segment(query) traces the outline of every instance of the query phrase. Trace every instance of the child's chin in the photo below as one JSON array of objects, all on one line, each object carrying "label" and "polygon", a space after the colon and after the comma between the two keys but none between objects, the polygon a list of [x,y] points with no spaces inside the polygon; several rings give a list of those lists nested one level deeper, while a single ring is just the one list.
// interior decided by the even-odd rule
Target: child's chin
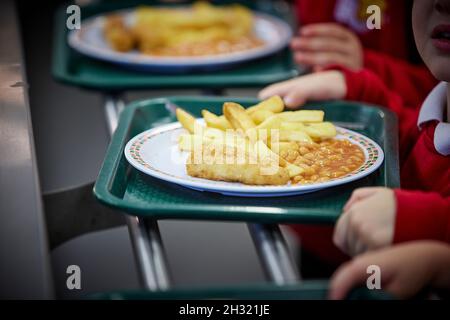
[{"label": "child's chin", "polygon": [[431,72],[434,76],[437,79],[441,81],[450,82],[450,55],[436,55],[429,59],[430,61],[426,63],[428,66]]}]

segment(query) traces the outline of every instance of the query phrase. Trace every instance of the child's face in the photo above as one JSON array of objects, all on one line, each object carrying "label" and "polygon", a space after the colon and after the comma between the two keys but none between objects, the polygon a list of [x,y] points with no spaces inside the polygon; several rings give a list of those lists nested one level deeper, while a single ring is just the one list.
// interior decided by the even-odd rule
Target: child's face
[{"label": "child's face", "polygon": [[450,0],[414,0],[412,19],[413,28],[415,40],[418,50],[425,63],[436,78],[442,81],[450,82]]}]

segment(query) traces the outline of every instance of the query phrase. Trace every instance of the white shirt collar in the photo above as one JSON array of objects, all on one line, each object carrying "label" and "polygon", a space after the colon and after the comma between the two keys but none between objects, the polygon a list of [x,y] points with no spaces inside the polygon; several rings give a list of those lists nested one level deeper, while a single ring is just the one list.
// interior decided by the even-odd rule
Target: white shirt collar
[{"label": "white shirt collar", "polygon": [[439,122],[435,130],[434,139],[434,145],[437,152],[445,156],[450,155],[450,123],[443,122],[445,111],[446,113],[447,101],[447,82],[441,82],[433,89],[425,100],[421,108],[418,119],[418,124],[419,130],[424,123],[432,120],[436,120]]}]

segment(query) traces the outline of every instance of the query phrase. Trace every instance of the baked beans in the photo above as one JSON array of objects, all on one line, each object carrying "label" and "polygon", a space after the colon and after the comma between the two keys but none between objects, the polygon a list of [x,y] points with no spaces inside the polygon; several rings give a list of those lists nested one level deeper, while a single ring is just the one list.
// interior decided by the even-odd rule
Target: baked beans
[{"label": "baked beans", "polygon": [[365,161],[365,157],[362,149],[358,146],[346,140],[330,139],[318,143],[298,142],[296,149],[283,150],[280,155],[283,159],[304,169],[303,173],[292,178],[292,183],[297,184],[306,184],[324,182],[344,176],[359,169]]}]

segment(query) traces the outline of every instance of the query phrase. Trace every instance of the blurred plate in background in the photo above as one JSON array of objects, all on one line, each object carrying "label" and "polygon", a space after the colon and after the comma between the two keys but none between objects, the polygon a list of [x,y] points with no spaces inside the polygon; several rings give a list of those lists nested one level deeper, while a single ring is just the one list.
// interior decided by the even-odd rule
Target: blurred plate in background
[{"label": "blurred plate in background", "polygon": [[[159,72],[167,72],[172,73],[203,70],[208,71],[226,69],[244,62],[268,56],[276,53],[286,47],[291,39],[292,33],[288,24],[278,18],[265,14],[254,12],[254,31],[256,36],[264,42],[262,46],[247,50],[237,52],[205,56],[189,57],[167,57],[146,55],[141,53],[136,50],[128,52],[122,52],[114,51],[109,45],[105,39],[103,33],[103,26],[105,19],[105,15],[100,15],[88,18],[82,22],[81,29],[71,31],[68,35],[68,42],[71,47],[77,51],[92,58],[98,59],[136,70],[140,71]],[[113,13],[122,16],[128,24],[132,24],[134,19],[134,9],[127,9],[114,12]]]}]

